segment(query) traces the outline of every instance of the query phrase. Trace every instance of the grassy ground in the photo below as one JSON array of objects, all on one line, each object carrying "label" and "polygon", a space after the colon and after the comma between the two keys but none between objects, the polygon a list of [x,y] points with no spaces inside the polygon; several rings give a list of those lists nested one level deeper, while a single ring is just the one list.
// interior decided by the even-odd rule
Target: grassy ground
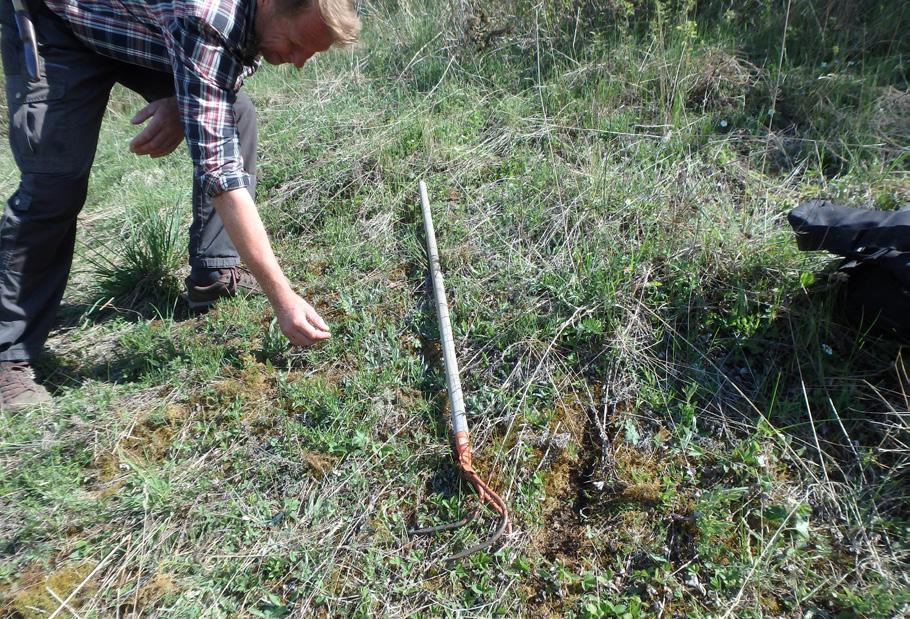
[{"label": "grassy ground", "polygon": [[[332,324],[333,340],[308,352],[287,347],[262,300],[234,300],[201,317],[191,317],[175,294],[189,200],[189,167],[182,151],[162,161],[138,160],[125,150],[138,98],[118,91],[107,119],[80,231],[79,258],[41,376],[58,400],[53,410],[0,416],[0,608],[13,617],[44,617],[70,598],[59,616],[206,617],[250,616],[892,617],[908,611],[908,369],[905,349],[843,325],[828,258],[797,253],[784,214],[801,200],[818,196],[886,209],[910,203],[907,9],[889,1],[839,9],[839,3],[630,2],[519,4],[498,11],[467,3],[365,2],[363,46],[315,60],[301,72],[267,67],[247,83],[261,120],[260,208],[289,277]],[[408,539],[407,528],[453,520],[473,505],[448,459],[445,390],[425,273],[417,179],[429,184],[479,468],[508,499],[516,529],[504,546],[448,567],[438,559],[488,535],[492,520],[431,539]],[[16,184],[15,166],[4,151],[0,172],[7,195]]]}]

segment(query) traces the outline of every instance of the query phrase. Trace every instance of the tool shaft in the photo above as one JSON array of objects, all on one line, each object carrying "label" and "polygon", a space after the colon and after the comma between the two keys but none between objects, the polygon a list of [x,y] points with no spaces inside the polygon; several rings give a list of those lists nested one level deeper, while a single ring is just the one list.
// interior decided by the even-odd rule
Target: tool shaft
[{"label": "tool shaft", "polygon": [[443,279],[436,241],[435,231],[425,183],[421,179],[419,186],[427,248],[430,275],[432,281],[445,367],[453,430],[455,434],[468,432],[463,396],[448,309]]},{"label": "tool shaft", "polygon": [[[501,515],[501,522],[495,533],[488,540],[470,547],[446,559],[446,562],[452,562],[489,547],[498,541],[503,534],[511,533],[511,521],[506,503],[479,475],[472,465],[472,452],[454,343],[432,216],[425,183],[421,179],[419,186],[429,265],[436,307],[446,375],[453,433],[453,455],[463,477],[473,488],[482,504],[487,504]],[[477,511],[472,516],[450,525],[415,530],[413,534],[428,534],[460,527],[466,524],[475,516]]]}]

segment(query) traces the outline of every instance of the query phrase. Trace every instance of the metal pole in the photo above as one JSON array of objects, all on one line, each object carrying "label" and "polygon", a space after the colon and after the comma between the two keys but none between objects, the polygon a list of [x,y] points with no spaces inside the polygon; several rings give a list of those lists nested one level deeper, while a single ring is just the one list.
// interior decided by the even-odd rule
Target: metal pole
[{"label": "metal pole", "polygon": [[[511,532],[511,521],[506,503],[479,475],[472,465],[472,452],[458,367],[438,252],[434,227],[425,183],[421,180],[419,186],[430,271],[432,281],[445,367],[453,433],[453,455],[464,479],[472,485],[481,502],[489,505],[502,516],[500,524],[490,538],[447,558],[448,562],[458,560],[496,543],[503,534]],[[410,534],[419,535],[431,534],[460,527],[471,521],[478,514],[479,510],[456,523],[422,529],[412,530]]]},{"label": "metal pole", "polygon": [[468,434],[468,429],[456,355],[444,285],[438,253],[435,232],[425,183],[421,179],[419,186],[429,262],[430,273],[432,280],[444,360],[453,430],[457,441],[460,433]]}]

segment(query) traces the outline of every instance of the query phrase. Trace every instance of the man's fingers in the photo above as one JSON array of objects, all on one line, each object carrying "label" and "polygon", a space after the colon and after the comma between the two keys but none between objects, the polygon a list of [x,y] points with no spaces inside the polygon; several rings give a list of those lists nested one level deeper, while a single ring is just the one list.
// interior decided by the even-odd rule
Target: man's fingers
[{"label": "man's fingers", "polygon": [[174,151],[183,141],[183,134],[179,132],[169,132],[159,134],[147,147],[153,152],[149,153],[154,157],[167,155]]},{"label": "man's fingers", "polygon": [[151,156],[155,157],[160,157],[168,155],[176,150],[182,141],[182,135],[180,138],[175,140],[173,139],[162,146],[162,148],[155,154]]},{"label": "man's fingers", "polygon": [[131,124],[139,124],[143,122],[152,116],[153,116],[158,106],[158,102],[157,101],[148,104],[137,112],[131,120]]},{"label": "man's fingers", "polygon": [[300,334],[290,334],[292,335],[285,334],[291,344],[295,346],[308,347],[314,343]]},{"label": "man's fingers", "polygon": [[306,317],[309,322],[320,330],[326,333],[329,333],[329,328],[327,324],[309,303],[304,302],[305,304],[305,311]]},{"label": "man's fingers", "polygon": [[290,302],[276,306],[276,311],[282,332],[293,345],[308,347],[332,337],[327,325],[311,305],[296,294],[290,300]]},{"label": "man's fingers", "polygon": [[306,337],[306,338],[315,341],[322,341],[330,338],[331,334],[327,331],[308,323],[301,330]]},{"label": "man's fingers", "polygon": [[295,322],[292,327],[286,335],[291,342],[296,345],[308,347],[316,343],[330,338],[331,334],[326,330],[319,327],[315,326],[306,320]]},{"label": "man's fingers", "polygon": [[130,144],[130,151],[138,155],[151,155],[159,150],[162,144],[160,136],[152,132],[144,131],[136,137]]},{"label": "man's fingers", "polygon": [[145,149],[149,155],[155,156],[159,156],[168,152],[168,147],[171,143],[171,140],[169,136],[159,133],[150,139],[145,145]]},{"label": "man's fingers", "polygon": [[314,310],[310,309],[307,313],[307,318],[310,322],[312,324],[322,332],[329,334],[329,327],[321,317]]},{"label": "man's fingers", "polygon": [[140,124],[151,118],[148,124],[129,144],[130,151],[138,155],[147,155],[153,157],[160,157],[168,154],[177,148],[183,139],[183,133],[177,113],[176,99],[172,97],[153,101],[138,111],[130,121],[134,124]]},{"label": "man's fingers", "polygon": [[307,333],[308,337],[319,340],[328,339],[331,337],[328,327],[322,319],[312,310],[308,312],[306,317],[308,322],[307,327],[308,328]]},{"label": "man's fingers", "polygon": [[177,130],[161,131],[158,125],[153,121],[149,125],[132,140],[129,145],[131,152],[139,155],[162,156],[174,151],[182,142],[184,138],[182,132]]},{"label": "man's fingers", "polygon": [[291,342],[295,345],[307,348],[315,345],[317,341],[309,339],[303,336],[298,336],[295,341]]},{"label": "man's fingers", "polygon": [[142,155],[147,154],[148,144],[155,134],[152,126],[150,125],[144,129],[131,140],[129,147],[132,152]]},{"label": "man's fingers", "polygon": [[305,347],[310,347],[314,345],[320,341],[325,338],[318,339],[309,337],[302,333],[298,333],[291,337],[288,338],[291,343],[298,346]]}]

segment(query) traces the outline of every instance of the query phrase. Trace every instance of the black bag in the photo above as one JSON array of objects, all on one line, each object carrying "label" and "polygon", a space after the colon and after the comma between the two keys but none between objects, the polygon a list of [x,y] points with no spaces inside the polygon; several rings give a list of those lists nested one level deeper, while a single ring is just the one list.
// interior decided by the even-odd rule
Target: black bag
[{"label": "black bag", "polygon": [[838,206],[828,201],[814,200],[798,206],[787,217],[795,232],[799,249],[806,251],[824,250],[845,258],[837,269],[848,279],[844,289],[843,308],[848,320],[862,329],[910,342],[910,209],[893,212],[879,211]]}]

